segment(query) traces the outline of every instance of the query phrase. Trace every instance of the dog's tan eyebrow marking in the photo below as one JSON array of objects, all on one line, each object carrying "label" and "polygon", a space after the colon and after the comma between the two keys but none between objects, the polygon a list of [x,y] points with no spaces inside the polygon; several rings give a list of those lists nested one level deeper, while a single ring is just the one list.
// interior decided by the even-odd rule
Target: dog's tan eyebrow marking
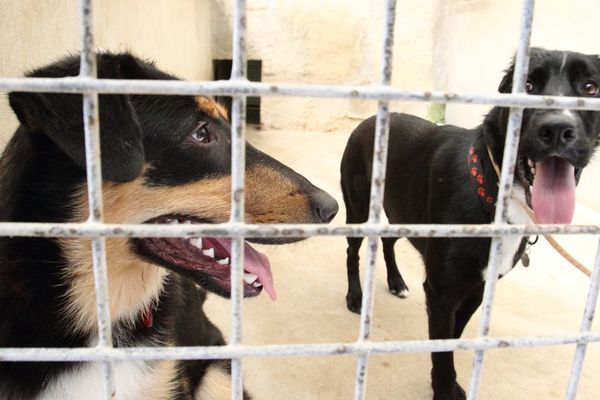
[{"label": "dog's tan eyebrow marking", "polygon": [[227,113],[226,109],[220,104],[204,96],[197,96],[195,99],[198,105],[198,108],[200,111],[205,113],[214,119],[221,119],[228,120]]}]

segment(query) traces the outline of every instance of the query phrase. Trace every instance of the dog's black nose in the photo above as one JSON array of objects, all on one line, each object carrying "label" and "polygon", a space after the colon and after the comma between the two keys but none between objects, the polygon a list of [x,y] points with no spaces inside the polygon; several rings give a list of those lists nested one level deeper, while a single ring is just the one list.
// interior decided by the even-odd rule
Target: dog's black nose
[{"label": "dog's black nose", "polygon": [[338,203],[334,198],[324,191],[320,190],[313,196],[313,207],[320,220],[324,223],[329,223],[336,215],[339,209]]},{"label": "dog's black nose", "polygon": [[539,137],[546,145],[560,148],[568,144],[576,139],[576,126],[568,119],[558,118],[554,118],[541,126],[538,132]]}]

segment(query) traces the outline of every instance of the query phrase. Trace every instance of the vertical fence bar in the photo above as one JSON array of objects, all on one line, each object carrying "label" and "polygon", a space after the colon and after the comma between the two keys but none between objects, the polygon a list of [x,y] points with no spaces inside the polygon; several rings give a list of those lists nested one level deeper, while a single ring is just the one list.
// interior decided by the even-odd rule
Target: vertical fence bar
[{"label": "vertical fence bar", "polygon": [[[523,114],[523,108],[511,108],[510,110],[503,157],[498,196],[494,220],[495,223],[506,223],[509,200],[511,196]],[[534,0],[524,0],[522,5],[520,36],[515,61],[515,66],[513,77],[512,94],[524,93],[529,67],[529,50],[534,8]],[[490,326],[491,314],[498,275],[498,268],[501,262],[509,262],[502,259],[501,252],[504,241],[502,237],[494,237],[491,244],[483,298],[482,313],[479,330],[479,336],[484,337],[488,335]],[[472,400],[477,398],[480,385],[485,350],[476,350],[474,356],[472,372],[467,399]]]},{"label": "vertical fence bar", "polygon": [[[588,291],[587,299],[581,324],[580,331],[582,335],[591,330],[600,288],[600,240],[599,242],[595,258],[594,268],[592,274],[591,282]],[[566,400],[575,400],[577,393],[577,389],[580,379],[587,347],[587,343],[582,343],[577,345],[565,397]]]},{"label": "vertical fence bar", "polygon": [[[85,92],[83,96],[83,109],[86,161],[86,167],[88,190],[89,216],[88,223],[103,223],[102,183],[99,126],[98,97],[97,92]],[[98,347],[112,347],[112,336],[110,316],[106,259],[105,237],[92,237],[91,241],[94,278],[96,293],[98,332]],[[82,45],[80,64],[80,77],[95,79],[97,75],[96,55],[94,50],[93,27],[93,14],[91,0],[80,0],[81,35]],[[113,363],[108,361],[102,363],[102,367],[104,383],[104,398],[113,399],[116,395]]]},{"label": "vertical fence bar", "polygon": [[[390,122],[388,101],[379,101],[377,114],[375,135],[370,198],[370,204],[368,222],[373,223],[379,222],[383,202]],[[367,270],[364,285],[365,289],[362,300],[361,308],[360,329],[358,341],[368,341],[372,324],[372,319],[374,300],[376,257],[379,242],[377,236],[369,236],[368,240],[367,257]],[[384,21],[381,75],[380,81],[382,86],[389,86],[391,82],[395,18],[396,0],[387,0]],[[365,398],[368,360],[368,354],[359,354],[357,361],[356,381],[354,399],[361,400]]]},{"label": "vertical fence bar", "polygon": [[[232,105],[232,190],[231,197],[232,201],[230,222],[235,223],[243,222],[244,208],[245,144],[246,97],[241,95],[233,96]],[[244,244],[244,238],[232,238],[231,288],[232,314],[232,329],[230,343],[234,345],[241,343],[242,331],[242,317]],[[232,80],[244,80],[246,72],[246,0],[236,0],[234,6],[233,24]],[[242,358],[234,358],[232,362],[232,400],[241,400],[243,396]]]}]

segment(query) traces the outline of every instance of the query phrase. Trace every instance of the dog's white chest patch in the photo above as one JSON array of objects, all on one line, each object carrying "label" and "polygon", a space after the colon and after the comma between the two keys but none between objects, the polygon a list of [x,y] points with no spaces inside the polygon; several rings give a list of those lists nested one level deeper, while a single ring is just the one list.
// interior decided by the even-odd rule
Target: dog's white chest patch
[{"label": "dog's white chest patch", "polygon": [[[513,192],[508,205],[508,222],[512,224],[526,224],[530,223],[530,219],[526,211],[522,208],[521,204],[526,204],[525,195],[525,191],[520,185],[516,184],[513,188]],[[513,261],[522,240],[522,236],[506,236],[502,238],[501,261],[498,269],[499,277],[501,277],[510,271],[513,266]],[[487,267],[483,269],[482,274],[483,280],[486,280]]]},{"label": "dog's white chest patch", "polygon": [[[42,392],[38,398],[40,400],[73,400],[82,399],[89,400],[104,399],[104,385],[102,377],[102,369],[100,363],[87,363],[79,367],[66,373],[60,375],[49,383],[46,389]],[[139,361],[126,361],[114,363],[115,374],[116,392],[116,400],[133,400],[140,399],[140,394],[144,388],[152,385],[152,375],[150,372],[150,368],[145,362]]]}]

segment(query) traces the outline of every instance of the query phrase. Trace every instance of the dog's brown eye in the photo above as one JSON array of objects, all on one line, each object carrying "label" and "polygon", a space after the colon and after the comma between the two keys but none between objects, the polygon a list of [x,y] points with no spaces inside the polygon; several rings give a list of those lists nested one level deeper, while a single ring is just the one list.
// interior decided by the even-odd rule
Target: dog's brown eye
[{"label": "dog's brown eye", "polygon": [[592,82],[587,82],[584,86],[583,88],[584,94],[591,96],[597,95],[600,91],[600,87],[596,83]]},{"label": "dog's brown eye", "polygon": [[532,83],[529,81],[527,81],[525,85],[525,87],[526,93],[530,94],[531,93],[534,91],[534,87]]},{"label": "dog's brown eye", "polygon": [[197,141],[203,143],[209,143],[211,140],[209,132],[207,128],[208,127],[208,123],[204,121],[203,121],[198,124],[198,125],[194,131],[193,130],[192,137]]}]

